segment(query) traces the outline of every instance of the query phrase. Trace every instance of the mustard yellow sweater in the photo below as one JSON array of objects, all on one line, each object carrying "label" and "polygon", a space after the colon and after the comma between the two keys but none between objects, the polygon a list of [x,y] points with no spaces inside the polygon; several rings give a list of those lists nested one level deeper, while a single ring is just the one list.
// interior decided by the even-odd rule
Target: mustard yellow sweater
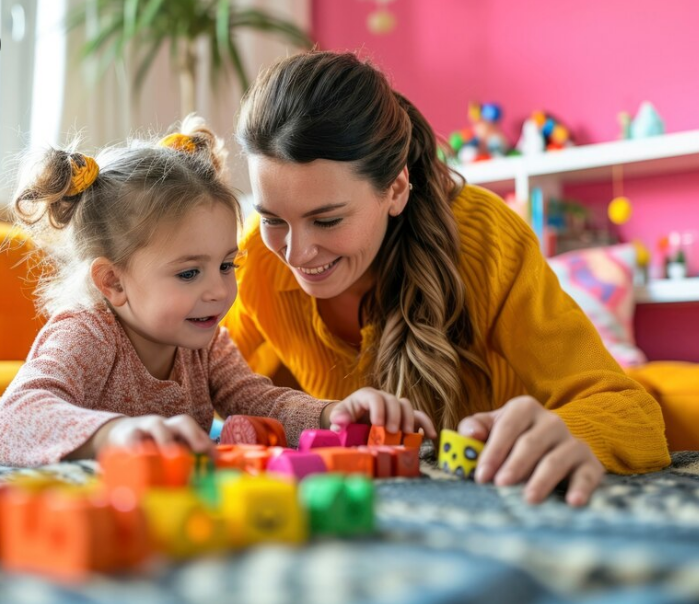
[{"label": "mustard yellow sweater", "polygon": [[[483,339],[483,355],[492,373],[493,399],[488,410],[498,408],[513,397],[528,393],[563,419],[573,435],[588,443],[607,470],[617,473],[638,473],[658,470],[670,463],[660,406],[639,384],[626,376],[604,347],[593,325],[570,297],[564,293],[539,250],[538,241],[529,227],[493,193],[475,186],[466,186],[452,207],[459,226],[462,256],[461,271],[467,289],[472,319]],[[322,399],[341,399],[365,384],[356,362],[357,351],[331,334],[319,314],[315,299],[304,293],[291,272],[264,244],[259,233],[259,219],[253,219],[240,245],[246,254],[237,273],[240,294],[223,323],[254,370],[268,374],[280,360],[287,366],[307,393]]]}]

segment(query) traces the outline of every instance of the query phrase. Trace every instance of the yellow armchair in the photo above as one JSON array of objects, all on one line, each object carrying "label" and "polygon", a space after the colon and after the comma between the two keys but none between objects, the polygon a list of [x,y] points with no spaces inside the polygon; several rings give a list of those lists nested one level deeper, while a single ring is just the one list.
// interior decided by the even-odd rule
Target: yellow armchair
[{"label": "yellow armchair", "polygon": [[28,277],[28,263],[23,259],[32,246],[25,235],[5,223],[0,223],[0,394],[3,393],[23,363],[37,334],[45,322],[37,313],[34,304],[34,288],[36,283]]}]

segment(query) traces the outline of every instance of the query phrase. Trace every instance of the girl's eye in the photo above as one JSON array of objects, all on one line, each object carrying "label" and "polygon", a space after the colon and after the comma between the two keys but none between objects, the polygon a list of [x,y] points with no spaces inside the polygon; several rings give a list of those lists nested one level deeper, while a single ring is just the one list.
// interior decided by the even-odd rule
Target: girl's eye
[{"label": "girl's eye", "polygon": [[201,272],[197,269],[190,269],[177,274],[178,278],[183,281],[191,281]]},{"label": "girl's eye", "polygon": [[240,267],[232,261],[228,261],[221,264],[220,269],[222,273],[227,274],[231,272],[233,270]]},{"label": "girl's eye", "polygon": [[316,225],[322,228],[329,228],[334,226],[338,224],[342,221],[342,218],[335,218],[337,219],[333,219],[325,221],[321,221],[319,220],[315,222]]}]

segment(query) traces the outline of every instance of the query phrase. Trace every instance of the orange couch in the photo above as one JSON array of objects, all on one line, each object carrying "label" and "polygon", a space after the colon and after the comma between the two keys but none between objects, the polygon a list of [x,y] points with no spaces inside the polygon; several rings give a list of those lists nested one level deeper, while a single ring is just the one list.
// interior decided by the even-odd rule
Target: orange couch
[{"label": "orange couch", "polygon": [[0,223],[0,395],[4,392],[24,361],[38,332],[45,321],[39,317],[34,305],[34,283],[28,276],[28,263],[23,261],[31,246],[23,234],[7,223]]}]

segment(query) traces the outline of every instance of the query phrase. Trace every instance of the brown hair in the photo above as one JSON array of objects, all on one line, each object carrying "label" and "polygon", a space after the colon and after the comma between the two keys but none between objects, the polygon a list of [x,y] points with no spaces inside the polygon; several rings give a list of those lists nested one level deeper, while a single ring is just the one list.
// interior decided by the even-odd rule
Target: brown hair
[{"label": "brown hair", "polygon": [[105,257],[118,266],[126,267],[135,252],[148,244],[157,228],[168,221],[177,221],[198,205],[205,203],[221,203],[231,209],[240,225],[241,212],[235,195],[222,179],[226,153],[221,140],[208,129],[201,118],[190,116],[183,121],[180,131],[190,136],[194,150],[187,152],[134,139],[125,146],[108,148],[96,156],[99,172],[93,183],[80,193],[70,196],[73,165],[84,163],[85,157],[71,149],[49,149],[34,162],[27,162],[15,196],[14,211],[17,222],[30,233],[44,259],[45,268],[38,289],[40,311],[50,314],[67,307],[91,306],[102,299],[89,276],[91,262],[96,258]]},{"label": "brown hair", "polygon": [[404,97],[393,90],[384,75],[352,54],[314,51],[291,56],[262,73],[244,98],[237,136],[245,152],[292,162],[309,162],[319,159],[348,162],[381,193],[385,193],[407,164],[412,189],[406,209],[391,220],[374,268],[378,278],[372,292],[364,298],[363,312],[377,330],[375,345],[365,353],[370,355],[372,385],[408,398],[418,407],[428,413],[439,426],[454,428],[463,415],[476,407],[471,401],[491,394],[491,377],[486,363],[473,351],[477,336],[468,309],[466,287],[459,271],[460,249],[458,229],[451,205],[464,184],[439,158],[435,134],[421,113]]}]

